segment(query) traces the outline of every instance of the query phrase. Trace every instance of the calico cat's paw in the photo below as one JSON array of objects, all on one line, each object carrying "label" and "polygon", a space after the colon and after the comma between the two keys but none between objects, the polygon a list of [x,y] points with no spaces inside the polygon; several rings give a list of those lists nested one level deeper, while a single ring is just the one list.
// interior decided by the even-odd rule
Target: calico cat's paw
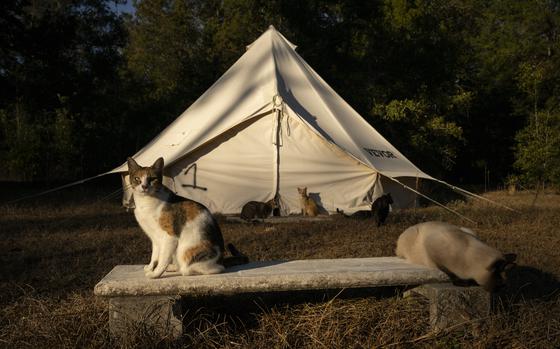
[{"label": "calico cat's paw", "polygon": [[156,265],[155,263],[151,263],[149,264],[144,266],[144,271],[146,272],[150,272],[154,270]]},{"label": "calico cat's paw", "polygon": [[153,279],[158,278],[160,275],[157,273],[152,271],[148,271],[144,273],[147,278]]}]

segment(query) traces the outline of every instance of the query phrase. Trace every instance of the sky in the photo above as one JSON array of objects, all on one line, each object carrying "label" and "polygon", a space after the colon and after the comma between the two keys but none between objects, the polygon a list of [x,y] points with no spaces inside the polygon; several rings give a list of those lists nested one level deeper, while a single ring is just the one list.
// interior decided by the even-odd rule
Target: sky
[{"label": "sky", "polygon": [[133,14],[135,10],[131,0],[127,0],[126,4],[122,5],[120,4],[114,5],[114,8],[116,12],[121,13],[128,13]]}]

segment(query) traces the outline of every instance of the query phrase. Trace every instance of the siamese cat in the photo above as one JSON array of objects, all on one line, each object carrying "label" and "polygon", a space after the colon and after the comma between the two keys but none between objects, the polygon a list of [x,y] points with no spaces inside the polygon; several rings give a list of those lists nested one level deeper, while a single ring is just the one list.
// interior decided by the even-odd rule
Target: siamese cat
[{"label": "siamese cat", "polygon": [[396,250],[396,255],[412,263],[419,264],[429,267],[437,268],[449,275],[455,285],[464,285],[470,281],[474,281],[485,289],[490,292],[496,291],[504,285],[506,277],[506,271],[513,267],[516,258],[516,254],[504,254],[480,241],[472,230],[452,225],[447,223],[434,221],[417,224],[406,229],[398,238]]},{"label": "siamese cat", "polygon": [[317,204],[312,198],[307,195],[307,187],[299,188],[298,186],[297,190],[300,195],[300,201],[302,209],[302,212],[304,216],[310,216],[314,217],[318,215],[319,211],[318,205]]},{"label": "siamese cat", "polygon": [[256,218],[260,218],[263,219],[269,217],[270,215],[277,206],[275,199],[271,199],[270,201],[264,202],[251,201],[245,204],[242,209],[240,216],[243,219],[247,221],[251,221]]},{"label": "siamese cat", "polygon": [[178,196],[164,186],[162,181],[164,164],[163,158],[157,159],[151,167],[141,167],[133,158],[128,158],[128,168],[135,205],[134,214],[141,228],[148,236],[152,243],[152,250],[150,262],[144,268],[146,276],[150,278],[158,278],[168,269],[177,268],[182,275],[209,274],[222,273],[226,266],[248,263],[248,258],[237,251],[230,243],[228,248],[233,256],[224,258],[224,243],[221,231],[215,219],[205,206],[195,201]]}]

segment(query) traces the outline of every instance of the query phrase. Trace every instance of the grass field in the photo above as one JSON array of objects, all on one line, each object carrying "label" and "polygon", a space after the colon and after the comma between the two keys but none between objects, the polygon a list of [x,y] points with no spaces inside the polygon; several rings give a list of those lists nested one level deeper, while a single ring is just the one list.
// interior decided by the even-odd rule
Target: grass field
[{"label": "grass field", "polygon": [[[397,236],[409,225],[428,220],[445,220],[474,228],[483,240],[503,251],[517,253],[519,267],[511,272],[509,286],[500,294],[501,306],[491,315],[458,332],[430,333],[426,305],[420,301],[400,298],[323,296],[323,300],[299,300],[292,303],[262,304],[255,298],[256,306],[234,311],[207,304],[188,313],[185,320],[186,335],[178,341],[172,341],[152,333],[146,327],[131,328],[129,337],[118,341],[109,337],[108,314],[103,301],[93,296],[93,286],[117,264],[145,264],[149,258],[149,242],[137,225],[132,214],[119,207],[119,198],[103,198],[104,193],[78,188],[62,196],[55,195],[0,207],[0,347],[12,348],[29,347],[77,347],[104,348],[125,347],[160,348],[173,347],[228,348],[363,348],[382,347],[549,348],[560,347],[560,296],[558,279],[560,275],[560,195],[548,194],[539,197],[533,208],[533,194],[521,192],[511,196],[503,192],[487,193],[488,197],[516,208],[517,213],[478,202],[463,202],[450,205],[462,214],[478,222],[475,227],[439,208],[432,207],[392,212],[387,225],[378,229],[369,221],[356,221],[339,217],[330,222],[282,224],[258,224],[220,223],[226,242],[232,242],[254,260],[392,256]],[[4,193],[16,190],[5,188]]]}]

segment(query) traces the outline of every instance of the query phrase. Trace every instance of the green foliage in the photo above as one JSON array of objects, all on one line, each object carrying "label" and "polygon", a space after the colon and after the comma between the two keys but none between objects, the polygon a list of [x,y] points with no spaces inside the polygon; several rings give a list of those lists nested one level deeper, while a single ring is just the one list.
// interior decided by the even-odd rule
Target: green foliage
[{"label": "green foliage", "polygon": [[[120,90],[123,83],[119,81],[117,72],[121,64],[121,53],[125,38],[121,18],[111,11],[115,4],[124,1],[94,0],[62,1],[54,0],[36,1],[15,0],[2,2],[0,6],[0,21],[6,29],[0,37],[0,109],[2,113],[1,133],[7,136],[1,141],[0,158],[7,159],[7,167],[11,179],[36,180],[60,180],[74,178],[86,172],[100,170],[104,164],[101,160],[111,154],[104,146],[91,146],[91,140],[112,124],[113,116],[118,111],[122,114],[126,108],[117,109],[116,91]],[[119,132],[112,130],[105,141],[118,141]],[[86,133],[86,124],[102,125],[90,133]]]},{"label": "green foliage", "polygon": [[[403,147],[400,151],[406,151],[414,157],[420,157],[424,159],[423,168],[430,168],[434,170],[439,166],[449,170],[453,165],[457,154],[457,149],[463,139],[461,127],[453,122],[446,120],[444,116],[433,114],[434,106],[423,100],[406,100],[392,100],[386,105],[375,105],[372,113],[379,116],[390,123],[392,129],[391,136],[395,139],[399,139]],[[412,127],[416,132],[410,134]]]},{"label": "green foliage", "polygon": [[80,115],[73,115],[67,107],[68,97],[59,96],[61,107],[54,110],[54,119],[50,127],[50,135],[51,141],[49,144],[52,150],[47,153],[47,156],[51,157],[49,163],[51,166],[48,178],[56,177],[61,178],[75,178],[79,173],[77,163],[80,163],[80,130],[77,125],[77,120]]},{"label": "green foliage", "polygon": [[462,8],[455,3],[449,2],[386,0],[383,7],[382,18],[384,24],[383,33],[386,43],[387,51],[378,53],[386,56],[381,74],[385,75],[383,80],[371,82],[378,86],[373,89],[375,101],[371,110],[372,124],[407,156],[412,159],[420,159],[421,167],[430,173],[439,176],[454,168],[458,156],[465,143],[464,129],[471,127],[462,120],[469,115],[475,94],[460,78],[465,74],[461,65],[462,51],[466,45],[460,24],[465,20],[466,14],[461,14]]},{"label": "green foliage", "polygon": [[0,127],[2,131],[3,141],[1,146],[2,152],[1,160],[4,165],[4,173],[1,175],[6,179],[20,178],[24,180],[30,180],[36,177],[39,173],[42,153],[42,144],[41,135],[44,128],[40,125],[32,122],[28,113],[20,103],[10,108],[0,110]]},{"label": "green foliage", "polygon": [[533,185],[547,182],[558,187],[560,186],[560,112],[549,112],[539,113],[535,119],[531,119],[528,125],[517,134],[516,157],[515,166],[522,174],[522,180],[528,184]]},{"label": "green foliage", "polygon": [[[185,89],[186,86],[192,85],[193,78],[200,67],[197,63],[201,48],[201,32],[199,28],[198,15],[197,11],[201,4],[196,1],[185,1],[151,0],[136,3],[136,12],[134,17],[128,21],[127,25],[130,35],[130,40],[127,46],[126,55],[130,70],[146,83],[149,84],[151,92],[148,97],[157,100]],[[185,84],[184,81],[189,81],[189,85]]]},{"label": "green foliage", "polygon": [[496,1],[491,4],[485,14],[486,23],[476,44],[480,58],[489,63],[484,66],[487,70],[481,70],[482,77],[492,73],[497,79],[496,88],[508,87],[512,94],[507,96],[511,104],[511,116],[520,117],[526,126],[520,129],[514,139],[515,160],[514,167],[519,173],[522,181],[531,185],[547,182],[559,185],[559,180],[560,156],[558,150],[559,125],[558,110],[560,73],[560,64],[557,55],[560,50],[560,9],[555,2],[543,0],[528,2],[518,2]]},{"label": "green foliage", "polygon": [[43,111],[41,120],[31,116],[23,104],[17,104],[9,108],[0,110],[0,129],[3,135],[1,158],[7,172],[3,174],[4,179],[20,179],[28,181],[38,178],[47,179],[71,179],[79,175],[79,169],[76,164],[80,162],[80,131],[77,127],[76,119],[80,115],[71,115],[66,105],[68,98],[60,96],[60,107],[55,109],[52,113]]},{"label": "green foliage", "polygon": [[247,0],[227,0],[213,5],[213,9],[217,15],[208,19],[208,28],[212,39],[209,44],[213,48],[212,53],[219,65],[220,70],[223,72],[244,53],[246,45],[252,41],[248,38],[256,38],[271,24],[276,24],[277,17],[283,17],[279,12],[279,1]]}]

